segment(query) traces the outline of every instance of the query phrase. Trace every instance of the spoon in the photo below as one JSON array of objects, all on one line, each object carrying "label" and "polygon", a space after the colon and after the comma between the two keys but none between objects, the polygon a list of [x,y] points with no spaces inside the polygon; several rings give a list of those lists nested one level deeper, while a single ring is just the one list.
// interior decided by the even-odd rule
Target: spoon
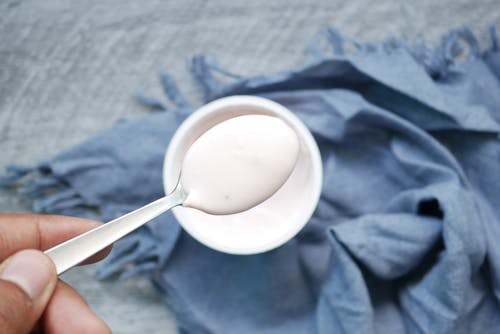
[{"label": "spoon", "polygon": [[183,162],[181,175],[174,190],[168,195],[85,233],[77,236],[51,248],[45,252],[55,263],[57,274],[62,273],[85,260],[146,223],[154,218],[176,206],[181,205],[203,211],[209,214],[227,215],[245,211],[261,203],[273,195],[285,183],[295,167],[300,148],[299,141],[294,131],[283,121],[275,117],[262,115],[246,115],[233,118],[216,125],[200,136],[191,146],[187,152]]}]

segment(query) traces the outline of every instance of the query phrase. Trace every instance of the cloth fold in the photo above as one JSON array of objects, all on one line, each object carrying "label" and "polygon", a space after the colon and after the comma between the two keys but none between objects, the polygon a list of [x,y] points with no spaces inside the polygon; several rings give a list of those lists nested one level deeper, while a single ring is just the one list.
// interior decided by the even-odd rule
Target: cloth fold
[{"label": "cloth fold", "polygon": [[[319,145],[323,161],[324,181],[320,202],[311,220],[296,237],[281,247],[266,253],[248,256],[228,255],[206,248],[181,230],[171,213],[166,213],[116,244],[112,253],[97,273],[100,278],[141,274],[149,277],[176,314],[182,333],[497,333],[500,329],[500,182],[500,55],[496,31],[492,28],[492,46],[483,53],[470,30],[460,29],[449,33],[434,52],[422,45],[411,48],[393,39],[383,43],[366,45],[346,40],[332,28],[323,33],[332,49],[327,53],[312,45],[313,60],[301,68],[281,73],[246,78],[230,73],[202,55],[193,58],[191,72],[198,81],[207,101],[227,95],[254,94],[272,99],[292,110],[310,129]],[[161,80],[167,95],[176,107],[171,111],[156,99],[140,94],[140,101],[162,111],[137,120],[120,121],[113,128],[31,168],[11,166],[0,182],[4,186],[17,186],[37,211],[84,216],[106,221],[136,208],[162,195],[161,172],[164,152],[176,128],[193,110],[167,74]],[[352,43],[357,51],[345,54],[347,43]],[[221,83],[220,76],[230,83]]]}]

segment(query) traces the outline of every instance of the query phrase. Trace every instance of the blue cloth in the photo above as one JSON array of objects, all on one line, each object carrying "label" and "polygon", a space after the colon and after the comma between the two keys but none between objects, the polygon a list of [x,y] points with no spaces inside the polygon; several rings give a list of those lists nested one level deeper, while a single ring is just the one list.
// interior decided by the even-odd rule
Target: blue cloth
[{"label": "blue cloth", "polygon": [[[234,256],[208,249],[183,232],[171,214],[167,213],[118,243],[98,274],[102,278],[121,272],[123,276],[141,274],[149,276],[176,314],[182,333],[500,333],[500,100],[500,54],[495,30],[491,30],[493,45],[487,52],[480,52],[473,35],[466,29],[454,31],[444,38],[439,48],[432,52],[423,46],[411,48],[393,40],[377,45],[351,43],[358,51],[344,54],[345,42],[333,29],[323,32],[333,50],[329,55],[314,44],[311,50],[316,59],[302,68],[283,73],[247,78],[233,76],[202,56],[194,57],[192,70],[208,100],[232,94],[255,94],[275,100],[292,110],[310,129],[318,142],[323,159],[324,181],[321,199],[312,219],[298,236],[278,249],[260,255]],[[120,121],[111,129],[32,168],[12,167],[2,181],[5,186],[17,184],[22,194],[32,200],[36,211],[95,217],[106,221],[140,206],[162,195],[161,171],[164,151],[177,126],[192,110],[168,75],[163,75],[162,80],[166,93],[178,107],[170,111],[158,100],[140,95],[140,99],[152,107],[165,110],[137,120]],[[228,76],[233,82],[223,85],[213,74]],[[33,172],[36,176],[24,182],[22,176]]]}]

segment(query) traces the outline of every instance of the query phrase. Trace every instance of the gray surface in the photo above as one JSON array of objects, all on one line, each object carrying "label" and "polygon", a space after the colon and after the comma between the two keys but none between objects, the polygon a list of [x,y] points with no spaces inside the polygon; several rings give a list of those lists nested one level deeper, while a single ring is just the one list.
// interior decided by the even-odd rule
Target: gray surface
[{"label": "gray surface", "polygon": [[[131,96],[139,87],[156,96],[162,96],[155,76],[159,70],[168,70],[178,79],[182,90],[195,102],[200,98],[185,69],[188,57],[200,51],[216,56],[222,65],[241,74],[255,74],[286,69],[304,59],[303,48],[308,39],[329,23],[347,35],[362,40],[380,40],[390,36],[403,37],[411,41],[423,38],[434,42],[448,29],[463,25],[471,26],[485,44],[485,27],[492,22],[500,28],[500,0],[388,1],[363,0],[349,1],[330,0],[310,2],[301,0],[211,1],[193,0],[177,1],[131,0],[93,1],[31,0],[4,1],[0,5],[0,167],[10,162],[31,164],[47,157],[109,126],[119,117],[135,117],[148,113],[133,101]],[[175,325],[168,310],[146,281],[140,279],[123,282],[97,282],[92,278],[93,268],[87,267],[68,272],[64,278],[78,289],[100,316],[104,318],[115,333],[175,333]],[[0,191],[0,211],[29,212],[28,207],[7,191]]]}]

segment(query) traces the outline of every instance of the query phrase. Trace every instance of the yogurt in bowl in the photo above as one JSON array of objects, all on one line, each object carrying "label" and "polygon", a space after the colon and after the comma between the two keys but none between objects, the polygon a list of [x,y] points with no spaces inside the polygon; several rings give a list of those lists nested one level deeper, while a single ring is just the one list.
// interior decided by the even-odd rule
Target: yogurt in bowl
[{"label": "yogurt in bowl", "polygon": [[299,140],[299,154],[293,171],[283,186],[266,201],[246,211],[230,215],[211,215],[198,210],[186,207],[177,207],[173,209],[174,215],[186,232],[199,241],[209,247],[229,254],[252,254],[264,252],[280,246],[296,235],[309,220],[318,202],[321,190],[322,180],[321,159],[318,148],[310,132],[296,116],[283,106],[267,99],[251,96],[232,96],[213,101],[201,107],[183,122],[173,137],[165,155],[163,174],[165,192],[168,193],[175,188],[186,152],[198,137],[217,124],[235,117],[245,115],[267,115],[279,118],[294,130]]}]

